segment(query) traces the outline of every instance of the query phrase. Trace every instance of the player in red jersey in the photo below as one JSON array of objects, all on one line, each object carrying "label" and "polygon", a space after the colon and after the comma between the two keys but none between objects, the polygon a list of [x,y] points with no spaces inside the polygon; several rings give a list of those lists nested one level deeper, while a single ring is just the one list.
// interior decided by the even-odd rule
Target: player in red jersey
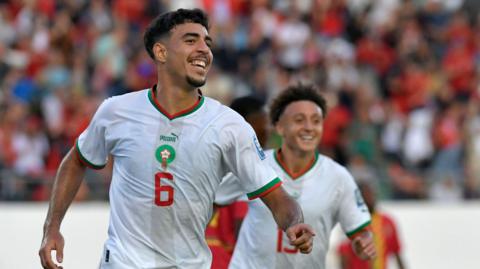
[{"label": "player in red jersey", "polygon": [[341,265],[341,269],[386,269],[388,265],[388,258],[393,255],[399,269],[405,269],[404,263],[401,257],[401,247],[395,223],[391,217],[384,213],[376,210],[376,195],[372,187],[369,183],[362,182],[358,184],[368,208],[371,214],[372,218],[370,226],[374,236],[374,241],[377,252],[377,257],[372,260],[362,260],[355,255],[348,240],[341,243],[338,248],[338,253],[340,257]]}]

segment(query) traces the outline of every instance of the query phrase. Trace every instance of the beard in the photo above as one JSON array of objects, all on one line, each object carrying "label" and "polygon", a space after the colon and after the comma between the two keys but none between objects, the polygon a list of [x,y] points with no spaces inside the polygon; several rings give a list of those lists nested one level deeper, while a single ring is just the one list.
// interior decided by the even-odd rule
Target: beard
[{"label": "beard", "polygon": [[189,76],[186,76],[186,80],[188,84],[196,88],[203,86],[206,82],[206,79],[200,80],[195,79]]}]

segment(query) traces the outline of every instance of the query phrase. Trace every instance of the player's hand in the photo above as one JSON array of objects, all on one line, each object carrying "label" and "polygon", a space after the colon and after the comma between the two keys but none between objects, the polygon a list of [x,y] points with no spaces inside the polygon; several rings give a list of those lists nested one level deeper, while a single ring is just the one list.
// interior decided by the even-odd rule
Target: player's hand
[{"label": "player's hand", "polygon": [[376,249],[373,240],[373,236],[371,232],[369,231],[364,231],[359,235],[352,240],[351,243],[352,248],[355,254],[360,258],[364,260],[372,259],[376,257]]},{"label": "player's hand", "polygon": [[311,226],[303,223],[299,223],[290,227],[286,230],[286,234],[290,241],[290,244],[300,250],[301,253],[307,254],[311,252],[313,247],[313,237],[315,234]]},{"label": "player's hand", "polygon": [[[46,231],[42,240],[41,247],[39,251],[39,255],[41,260],[42,267],[46,269],[62,269],[63,267],[56,264],[62,263],[63,259],[63,255],[64,241],[63,237],[59,231]],[[52,250],[56,250],[56,263],[52,259]]]}]

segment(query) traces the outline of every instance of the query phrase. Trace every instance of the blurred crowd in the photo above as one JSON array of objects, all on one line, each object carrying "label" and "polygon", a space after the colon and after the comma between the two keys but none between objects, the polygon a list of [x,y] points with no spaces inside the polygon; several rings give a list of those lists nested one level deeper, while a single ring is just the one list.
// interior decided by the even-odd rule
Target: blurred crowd
[{"label": "blurred crowd", "polygon": [[[236,97],[254,95],[267,103],[289,84],[298,81],[316,83],[327,98],[329,107],[320,150],[347,167],[357,179],[373,180],[379,187],[382,199],[426,199],[442,201],[455,201],[480,197],[480,20],[478,9],[461,0],[187,0],[180,1],[153,0],[0,0],[0,200],[47,200],[55,172],[62,158],[88,123],[100,102],[107,97],[151,87],[156,81],[155,67],[143,48],[143,30],[150,20],[159,13],[181,7],[201,7],[211,16],[210,33],[214,39],[214,63],[203,93],[218,99],[227,105]],[[77,199],[104,199],[108,196],[109,172],[108,168],[98,172],[88,171],[87,180]],[[273,136],[270,147],[279,144]]]}]

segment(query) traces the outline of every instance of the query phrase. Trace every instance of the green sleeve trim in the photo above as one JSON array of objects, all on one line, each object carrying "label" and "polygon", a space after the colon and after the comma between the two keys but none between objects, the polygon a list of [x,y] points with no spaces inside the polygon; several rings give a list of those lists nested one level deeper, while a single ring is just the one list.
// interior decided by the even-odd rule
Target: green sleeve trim
[{"label": "green sleeve trim", "polygon": [[363,229],[369,225],[370,225],[371,221],[370,219],[369,221],[368,221],[361,225],[357,228],[351,231],[346,233],[347,237],[351,238],[352,236]]},{"label": "green sleeve trim", "polygon": [[104,168],[107,165],[105,164],[101,165],[97,165],[92,163],[87,159],[83,156],[80,150],[78,143],[78,138],[75,143],[75,148],[78,156],[82,163],[89,167],[90,168],[97,170]]},{"label": "green sleeve trim", "polygon": [[247,194],[248,199],[251,200],[255,199],[256,198],[261,197],[272,191],[278,187],[282,184],[282,181],[280,180],[281,179],[277,177],[259,189],[253,192]]}]

